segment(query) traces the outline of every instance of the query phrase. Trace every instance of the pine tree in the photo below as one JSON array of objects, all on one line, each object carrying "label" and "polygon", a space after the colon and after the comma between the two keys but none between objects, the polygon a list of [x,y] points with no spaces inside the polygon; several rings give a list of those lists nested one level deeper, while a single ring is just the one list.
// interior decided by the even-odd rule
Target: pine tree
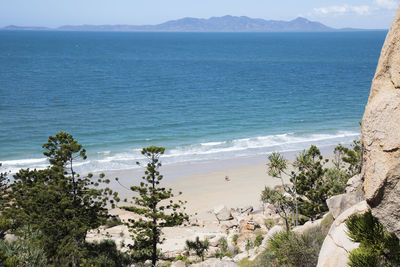
[{"label": "pine tree", "polygon": [[[293,222],[296,226],[298,223],[299,214],[305,215],[313,220],[320,217],[327,209],[326,199],[328,198],[330,188],[326,183],[325,175],[328,169],[323,166],[328,160],[324,160],[318,148],[312,145],[309,149],[304,151],[299,154],[293,164],[294,171],[289,172],[287,161],[283,156],[278,153],[273,153],[269,156],[268,173],[273,177],[281,179],[283,190],[291,196],[291,201],[284,201],[286,206],[291,203],[294,214]],[[283,175],[286,175],[289,179],[291,184],[285,184]]]},{"label": "pine tree", "polygon": [[98,184],[109,182],[101,175],[95,182],[92,175],[81,176],[74,171],[74,164],[77,159],[86,160],[86,152],[78,142],[70,135],[64,132],[58,132],[54,137],[50,136],[47,143],[42,146],[45,150],[44,155],[48,158],[50,166],[43,170],[23,169],[13,176],[15,181],[11,186],[12,207],[6,212],[13,221],[15,227],[28,226],[34,230],[38,230],[41,234],[41,243],[45,250],[51,264],[62,265],[79,266],[85,256],[86,250],[85,238],[88,231],[97,228],[105,222],[108,216],[106,206],[108,202],[113,202],[113,199],[118,200],[117,195],[107,188],[97,189]]},{"label": "pine tree", "polygon": [[356,267],[395,266],[400,266],[400,242],[395,234],[387,232],[381,223],[372,214],[370,210],[363,214],[357,214],[350,216],[346,222],[346,226],[348,230],[347,233],[351,240],[360,244],[357,249],[351,251],[349,255],[349,266]]},{"label": "pine tree", "polygon": [[203,241],[200,240],[198,236],[197,236],[195,240],[195,241],[186,240],[186,247],[188,251],[193,250],[194,250],[196,254],[201,260],[202,261],[204,261],[204,255],[206,251],[207,251],[209,247],[209,243],[208,239],[206,239]]},{"label": "pine tree", "polygon": [[162,236],[161,228],[177,226],[182,224],[188,220],[188,216],[183,210],[183,201],[174,202],[170,200],[174,195],[171,190],[160,186],[160,182],[163,178],[159,171],[161,164],[159,159],[166,149],[162,147],[151,146],[142,149],[141,153],[147,158],[148,162],[146,167],[145,176],[142,177],[143,180],[139,186],[132,186],[130,189],[140,195],[133,197],[134,206],[124,207],[124,209],[136,213],[142,217],[136,220],[130,220],[128,226],[132,234],[134,244],[129,246],[132,256],[136,262],[144,262],[150,259],[154,267],[159,259],[159,253],[156,246],[165,240]]},{"label": "pine tree", "polygon": [[298,195],[302,196],[299,200],[299,207],[301,214],[311,218],[313,220],[322,216],[328,209],[326,202],[330,188],[325,183],[325,174],[328,170],[323,166],[328,160],[324,160],[318,148],[312,145],[309,149],[299,154],[294,164],[298,171],[290,181],[296,185]]}]

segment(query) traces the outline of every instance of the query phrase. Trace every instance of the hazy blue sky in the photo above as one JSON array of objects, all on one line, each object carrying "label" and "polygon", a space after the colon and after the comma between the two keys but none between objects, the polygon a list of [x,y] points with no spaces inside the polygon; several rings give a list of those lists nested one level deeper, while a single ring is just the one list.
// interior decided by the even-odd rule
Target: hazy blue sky
[{"label": "hazy blue sky", "polygon": [[272,0],[0,0],[0,27],[12,24],[16,25],[47,26],[53,27],[68,24],[74,25],[81,24],[158,24],[168,20],[186,17],[196,17],[207,18],[212,16],[235,15],[239,16],[243,15],[256,18],[290,20],[300,16],[313,20],[317,20],[333,27],[388,28],[392,20],[400,0]]}]

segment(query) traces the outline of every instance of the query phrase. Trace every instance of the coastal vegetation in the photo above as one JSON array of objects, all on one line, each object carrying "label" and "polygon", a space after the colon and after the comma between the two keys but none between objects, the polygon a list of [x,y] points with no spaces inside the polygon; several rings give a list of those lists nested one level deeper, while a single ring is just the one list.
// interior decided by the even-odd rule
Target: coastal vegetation
[{"label": "coastal vegetation", "polygon": [[148,161],[146,167],[145,176],[142,177],[142,181],[139,186],[131,186],[131,190],[140,195],[133,197],[134,206],[126,206],[122,208],[132,212],[141,216],[138,220],[130,219],[127,225],[132,233],[133,245],[128,245],[133,261],[143,263],[150,259],[152,266],[156,266],[160,253],[156,246],[164,241],[161,230],[165,227],[171,227],[181,225],[189,220],[189,216],[184,212],[185,206],[183,201],[174,202],[170,200],[174,195],[171,188],[167,189],[160,186],[160,182],[163,178],[159,171],[162,164],[159,159],[166,149],[162,147],[151,146],[142,150],[142,154],[146,157]]},{"label": "coastal vegetation", "polygon": [[[101,174],[96,180],[92,174],[81,176],[74,171],[74,164],[77,159],[86,160],[86,152],[78,142],[70,135],[64,132],[59,132],[54,137],[50,136],[47,143],[43,145],[45,155],[49,162],[50,166],[43,170],[22,169],[13,176],[13,181],[6,190],[6,205],[2,207],[1,214],[9,223],[9,228],[17,237],[18,242],[8,247],[9,255],[3,253],[3,261],[15,264],[17,266],[23,265],[24,258],[17,257],[21,250],[15,247],[26,247],[30,255],[39,255],[46,258],[46,264],[52,266],[79,266],[87,263],[93,246],[86,243],[85,239],[89,230],[94,229],[105,223],[108,217],[107,204],[113,206],[118,199],[118,194],[107,187],[98,187],[110,182]],[[41,248],[45,253],[39,253]],[[18,253],[13,256],[12,251]]]},{"label": "coastal vegetation", "polygon": [[400,242],[395,234],[387,232],[381,223],[372,214],[370,210],[363,214],[354,214],[345,222],[348,230],[348,236],[355,242],[360,243],[359,247],[351,251],[349,255],[349,266],[354,267],[364,267],[387,266],[400,266]]},{"label": "coastal vegetation", "polygon": [[187,240],[186,243],[186,248],[189,252],[191,250],[195,251],[196,255],[201,259],[202,262],[204,260],[204,256],[205,252],[209,249],[209,243],[208,239],[201,241],[199,237],[195,237],[197,238],[193,241]]},{"label": "coastal vegetation", "polygon": [[[168,266],[171,261],[165,261],[159,246],[165,239],[162,234],[163,228],[183,225],[190,220],[183,201],[173,201],[172,189],[161,186],[162,179],[160,158],[166,150],[162,147],[150,146],[141,150],[146,159],[144,176],[139,184],[129,187],[135,194],[130,203],[122,208],[139,216],[124,222],[117,217],[110,215],[108,209],[120,202],[118,195],[106,186],[110,182],[103,174],[82,176],[74,171],[75,160],[86,160],[86,151],[72,136],[60,131],[43,145],[44,153],[50,165],[44,170],[20,169],[10,180],[9,173],[0,173],[0,262],[5,266],[127,266],[133,262],[142,266],[155,266],[160,263]],[[278,153],[270,154],[268,166],[269,174],[281,181],[281,185],[274,188],[265,187],[261,194],[263,203],[274,207],[281,221],[271,219],[263,220],[268,231],[282,223],[286,230],[270,236],[264,245],[265,234],[256,231],[254,238],[245,238],[242,248],[248,257],[257,250],[261,251],[254,260],[244,259],[239,262],[241,266],[316,266],[319,251],[333,221],[333,216],[327,213],[328,208],[326,202],[329,197],[344,193],[348,179],[360,171],[361,151],[359,142],[355,142],[349,147],[337,146],[331,165],[314,145],[300,153],[292,164]],[[346,223],[349,237],[360,244],[359,248],[352,251],[349,257],[349,266],[395,266],[399,264],[400,243],[396,236],[387,232],[371,212],[360,215],[352,215]],[[114,241],[105,239],[99,242],[88,242],[86,238],[89,230],[98,229],[102,224],[105,229],[124,225],[130,229],[132,244],[118,246]],[[186,253],[174,258],[187,263],[203,262],[210,246],[210,240],[197,237],[194,241],[186,240]],[[213,257],[220,259],[233,258],[240,253],[238,234],[233,234],[229,242],[226,236],[219,237]],[[299,232],[292,230],[308,221],[312,222],[317,220],[321,221]],[[13,233],[13,241],[5,240],[6,233]],[[190,259],[190,251],[194,251],[199,260]]]},{"label": "coastal vegetation", "polygon": [[[276,152],[271,154],[268,158],[268,174],[273,177],[280,179],[282,185],[275,188],[266,187],[261,193],[261,202],[273,204],[277,213],[281,216],[285,223],[288,232],[292,226],[300,225],[309,220],[313,221],[320,218],[327,212],[328,208],[326,201],[331,196],[344,193],[347,181],[360,171],[361,159],[361,148],[358,141],[354,141],[350,148],[339,145],[333,150],[335,154],[332,167],[326,167],[329,160],[324,158],[318,148],[312,145],[310,148],[299,153],[289,171],[288,161],[280,154]],[[285,179],[289,179],[289,183],[285,183]]]}]

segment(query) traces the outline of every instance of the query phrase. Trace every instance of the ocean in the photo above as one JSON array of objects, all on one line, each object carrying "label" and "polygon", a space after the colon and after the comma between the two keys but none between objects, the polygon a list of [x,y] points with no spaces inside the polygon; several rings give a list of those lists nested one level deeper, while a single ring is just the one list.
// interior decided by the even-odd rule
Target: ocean
[{"label": "ocean", "polygon": [[61,130],[71,134],[87,149],[88,159],[77,164],[79,172],[135,168],[135,162],[141,159],[140,149],[150,145],[165,146],[167,151],[162,160],[164,164],[180,163],[264,155],[273,151],[296,151],[304,149],[313,144],[323,147],[350,143],[361,135],[359,126],[368,97],[370,85],[387,31],[308,33],[145,33],[123,32],[58,32],[0,31],[0,160],[3,164],[2,170],[16,171],[21,168],[42,168],[47,166],[41,146],[52,135]]}]

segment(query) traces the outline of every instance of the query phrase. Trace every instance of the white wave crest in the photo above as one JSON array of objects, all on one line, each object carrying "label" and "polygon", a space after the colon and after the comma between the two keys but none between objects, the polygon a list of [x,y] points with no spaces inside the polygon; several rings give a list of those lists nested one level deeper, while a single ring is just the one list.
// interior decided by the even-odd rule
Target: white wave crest
[{"label": "white wave crest", "polygon": [[[348,144],[359,137],[359,133],[348,131],[337,131],[339,132],[328,134],[324,133],[318,134],[299,134],[291,133],[272,135],[221,141],[213,141],[189,145],[175,147],[167,150],[162,160],[164,164],[217,159],[232,158],[240,156],[249,156],[263,154],[267,154],[276,151],[280,152],[289,151],[299,151],[307,148],[312,144],[319,146],[331,146],[339,143]],[[98,152],[93,155],[89,155],[90,160],[82,161],[78,161],[75,165],[78,172],[92,172],[110,170],[128,169],[137,167],[136,162],[144,161],[145,157],[141,153],[141,148],[135,148],[120,152],[106,151]],[[48,167],[48,163],[45,158],[35,159],[7,160],[3,162],[2,170],[8,170],[15,172],[22,168],[35,168],[40,169]]]}]

